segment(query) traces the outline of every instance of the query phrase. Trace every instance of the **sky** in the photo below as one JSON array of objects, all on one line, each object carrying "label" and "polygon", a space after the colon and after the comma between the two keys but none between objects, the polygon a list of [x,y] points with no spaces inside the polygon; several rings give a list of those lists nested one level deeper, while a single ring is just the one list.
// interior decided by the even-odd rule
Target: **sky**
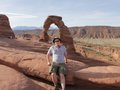
[{"label": "sky", "polygon": [[[0,14],[6,14],[9,18],[11,26],[11,27],[20,26],[34,26],[39,27],[43,26],[43,24],[48,15],[57,15],[62,17],[64,22],[66,26],[70,27],[75,26],[99,26],[97,25],[103,26],[101,25],[108,26],[120,26],[120,0],[0,0]],[[54,28],[54,25],[53,26]]]}]

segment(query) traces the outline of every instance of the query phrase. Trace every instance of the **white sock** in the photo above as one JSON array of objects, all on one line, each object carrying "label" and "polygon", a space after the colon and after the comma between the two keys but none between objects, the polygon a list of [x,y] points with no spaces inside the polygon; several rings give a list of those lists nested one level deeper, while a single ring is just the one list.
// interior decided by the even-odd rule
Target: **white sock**
[{"label": "white sock", "polygon": [[62,90],[65,90],[65,85],[66,84],[62,83],[61,82]]}]

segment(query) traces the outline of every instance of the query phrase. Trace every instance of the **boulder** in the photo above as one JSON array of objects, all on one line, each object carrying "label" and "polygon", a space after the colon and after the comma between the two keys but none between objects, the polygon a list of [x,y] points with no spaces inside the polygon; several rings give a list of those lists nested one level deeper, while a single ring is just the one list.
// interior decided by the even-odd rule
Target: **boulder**
[{"label": "boulder", "polygon": [[22,35],[23,39],[27,40],[31,40],[33,36],[30,34],[24,34]]},{"label": "boulder", "polygon": [[9,21],[8,17],[6,15],[0,14],[0,37],[14,38],[15,38],[14,32],[12,31]]},{"label": "boulder", "polygon": [[120,67],[118,66],[97,66],[95,67],[89,67],[75,72],[75,76],[77,79],[81,79],[90,81],[94,83],[101,84],[111,85],[115,86],[119,86],[120,88]]},{"label": "boulder", "polygon": [[2,65],[0,65],[0,89],[3,90],[48,90],[36,84],[28,78],[21,73],[9,67]]}]

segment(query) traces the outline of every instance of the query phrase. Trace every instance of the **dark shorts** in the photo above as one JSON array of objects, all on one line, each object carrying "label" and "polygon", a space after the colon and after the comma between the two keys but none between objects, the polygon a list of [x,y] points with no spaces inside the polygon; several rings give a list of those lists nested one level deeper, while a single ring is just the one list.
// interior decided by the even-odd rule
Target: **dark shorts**
[{"label": "dark shorts", "polygon": [[50,74],[52,73],[56,73],[58,75],[61,73],[65,75],[67,74],[67,68],[65,63],[58,63],[60,64],[53,63],[50,68],[50,72],[49,70]]}]

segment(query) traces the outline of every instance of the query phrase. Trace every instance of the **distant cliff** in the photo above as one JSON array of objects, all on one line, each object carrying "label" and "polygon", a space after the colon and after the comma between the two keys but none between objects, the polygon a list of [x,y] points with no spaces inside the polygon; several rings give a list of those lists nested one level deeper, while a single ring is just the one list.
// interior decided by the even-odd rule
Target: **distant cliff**
[{"label": "distant cliff", "polygon": [[86,26],[84,27],[70,27],[69,30],[71,31],[71,35],[74,37],[83,38],[120,38],[120,27],[116,27],[104,26]]},{"label": "distant cliff", "polygon": [[[74,37],[79,38],[120,38],[120,27],[116,27],[106,26],[86,26],[84,27],[69,27],[69,29],[73,38],[76,38]],[[40,35],[40,34],[42,30],[43,29],[38,29],[34,30],[28,30],[16,31],[18,30],[14,31],[16,34],[22,34],[27,33],[32,34],[36,34],[36,33]],[[55,37],[53,36],[58,36],[59,35],[59,31],[57,30],[49,30],[49,35]]]}]

